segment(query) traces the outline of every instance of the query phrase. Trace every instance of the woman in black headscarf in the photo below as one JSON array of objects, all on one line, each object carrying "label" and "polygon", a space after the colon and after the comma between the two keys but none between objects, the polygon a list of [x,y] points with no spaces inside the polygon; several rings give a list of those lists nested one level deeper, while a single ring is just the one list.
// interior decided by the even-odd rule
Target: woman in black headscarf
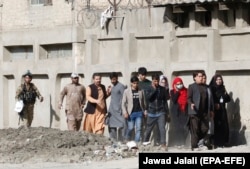
[{"label": "woman in black headscarf", "polygon": [[226,146],[229,140],[229,129],[227,113],[226,107],[226,103],[230,102],[231,99],[227,92],[225,87],[224,84],[222,76],[219,74],[215,74],[211,80],[209,86],[211,90],[213,96],[214,102],[214,146],[217,147],[222,147]]}]

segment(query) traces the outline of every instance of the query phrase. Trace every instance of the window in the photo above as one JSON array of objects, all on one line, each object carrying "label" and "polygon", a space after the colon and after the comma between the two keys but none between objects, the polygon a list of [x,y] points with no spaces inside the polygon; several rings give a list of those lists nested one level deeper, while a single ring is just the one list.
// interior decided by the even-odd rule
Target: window
[{"label": "window", "polygon": [[178,27],[183,28],[188,28],[189,26],[189,14],[187,13],[176,13],[175,16],[176,17],[174,21]]},{"label": "window", "polygon": [[199,24],[203,27],[211,27],[212,16],[211,15],[211,11],[208,11],[204,12],[197,12],[195,13],[195,17],[198,23],[201,23]]},{"label": "window", "polygon": [[220,21],[224,24],[222,28],[225,27],[235,27],[236,21],[236,14],[237,4],[235,3],[219,3],[219,10],[218,17]]},{"label": "window", "polygon": [[17,60],[34,59],[33,46],[7,46],[9,47],[5,47],[4,54],[4,59],[5,61],[16,60]]},{"label": "window", "polygon": [[52,5],[52,0],[31,0],[31,5]]},{"label": "window", "polygon": [[178,6],[173,6],[173,16],[172,20],[176,25],[177,27],[182,28],[188,28],[189,26],[190,17],[189,19],[189,13],[192,12],[192,6],[180,6],[176,5]]},{"label": "window", "polygon": [[234,10],[221,10],[223,11],[219,11],[219,17],[222,22],[223,22],[226,27],[235,27],[236,17],[236,11]]},{"label": "window", "polygon": [[246,24],[246,25],[243,26],[249,26],[250,24],[250,9],[249,11],[250,7],[250,4],[246,4],[246,6],[244,3],[244,7],[242,4],[242,9],[243,7],[242,12],[242,17]]},{"label": "window", "polygon": [[56,44],[46,45],[42,45],[40,49],[40,59],[44,59],[59,58],[72,57],[72,45],[71,43],[69,44]]}]

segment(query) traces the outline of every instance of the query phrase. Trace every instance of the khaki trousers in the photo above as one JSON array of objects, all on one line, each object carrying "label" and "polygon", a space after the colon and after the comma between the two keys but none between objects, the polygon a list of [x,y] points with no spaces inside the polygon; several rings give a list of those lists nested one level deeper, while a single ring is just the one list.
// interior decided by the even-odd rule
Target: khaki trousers
[{"label": "khaki trousers", "polygon": [[96,111],[94,114],[89,114],[85,113],[86,115],[85,117],[83,126],[83,130],[90,133],[99,134],[104,134],[104,129],[105,127],[104,122],[105,118],[105,114],[101,112]]},{"label": "khaki trousers", "polygon": [[34,104],[25,104],[21,114],[20,117],[20,126],[30,127],[32,123],[33,119],[34,111]]},{"label": "khaki trousers", "polygon": [[79,131],[81,125],[82,119],[78,120],[71,120],[67,119],[67,122],[68,130],[73,131]]}]

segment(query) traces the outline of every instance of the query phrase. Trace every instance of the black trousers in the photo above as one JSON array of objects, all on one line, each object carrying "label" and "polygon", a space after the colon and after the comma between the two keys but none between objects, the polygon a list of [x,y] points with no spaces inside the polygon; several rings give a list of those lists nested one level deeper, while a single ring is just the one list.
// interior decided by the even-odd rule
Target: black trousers
[{"label": "black trousers", "polygon": [[207,133],[209,128],[209,121],[208,114],[206,113],[202,114],[196,115],[189,115],[189,124],[191,139],[191,147],[193,148],[197,148],[199,140],[204,139],[205,141],[209,137]]},{"label": "black trousers", "polygon": [[166,122],[165,117],[167,115],[163,114],[162,114],[158,117],[147,117],[147,123],[146,130],[144,134],[144,142],[145,142],[149,141],[151,134],[151,133],[156,125],[158,125],[158,130],[160,131],[158,131],[160,135],[160,144],[165,145],[166,143],[166,131],[165,126]]}]

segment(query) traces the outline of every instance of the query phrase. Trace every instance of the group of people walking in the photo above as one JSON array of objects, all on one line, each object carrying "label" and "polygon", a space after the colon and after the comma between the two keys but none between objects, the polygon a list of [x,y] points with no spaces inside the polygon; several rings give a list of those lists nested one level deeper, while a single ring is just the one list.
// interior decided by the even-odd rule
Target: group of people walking
[{"label": "group of people walking", "polygon": [[[130,85],[127,86],[118,81],[118,73],[114,72],[110,74],[111,85],[107,87],[101,83],[102,76],[96,72],[92,77],[93,82],[86,87],[79,83],[79,76],[76,72],[71,74],[71,82],[65,86],[60,93],[58,108],[62,108],[64,99],[66,96],[65,111],[67,119],[68,130],[77,131],[81,129],[87,132],[97,134],[104,134],[105,125],[108,127],[109,137],[115,141],[127,142],[132,140],[138,143],[145,145],[151,144],[158,145],[163,149],[167,149],[168,137],[168,124],[170,118],[173,125],[173,136],[174,144],[178,146],[184,146],[189,133],[191,137],[191,146],[192,150],[213,145],[221,147],[226,145],[229,140],[229,129],[225,104],[230,101],[230,97],[226,91],[221,74],[214,75],[210,83],[206,85],[206,75],[204,71],[197,71],[193,73],[193,78],[194,82],[187,87],[185,86],[181,77],[175,77],[172,82],[171,89],[167,77],[156,73],[151,75],[151,80],[147,79],[147,69],[144,67],[139,67],[137,74],[132,75],[130,79]],[[33,111],[36,98],[43,102],[43,98],[36,86],[32,82],[32,75],[29,71],[23,75],[24,83],[19,86],[16,93],[16,100],[24,100],[24,107],[20,113],[20,119],[23,126],[30,127],[33,119]],[[107,106],[106,100],[110,96],[110,104]],[[170,99],[170,109],[168,102]]]}]

